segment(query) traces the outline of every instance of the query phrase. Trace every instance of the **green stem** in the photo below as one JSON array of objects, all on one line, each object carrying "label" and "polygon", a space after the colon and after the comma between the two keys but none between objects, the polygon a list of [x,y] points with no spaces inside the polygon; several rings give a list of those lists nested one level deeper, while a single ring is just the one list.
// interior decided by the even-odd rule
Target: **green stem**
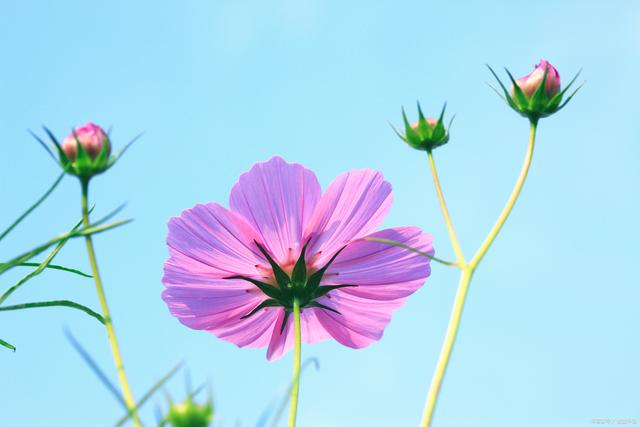
[{"label": "green stem", "polygon": [[534,149],[537,125],[537,120],[530,121],[530,134],[528,148],[523,166],[515,186],[503,210],[498,219],[480,247],[475,254],[470,263],[470,267],[474,270],[483,258],[491,245],[497,236],[513,208],[520,194],[527,176],[531,163]]},{"label": "green stem", "polygon": [[440,389],[455,342],[471,278],[473,274],[472,270],[468,268],[463,268],[461,274],[457,292],[454,301],[454,303],[446,333],[429,390],[423,412],[421,426],[426,427],[430,425],[434,412]]},{"label": "green stem", "polygon": [[298,401],[301,358],[301,337],[300,314],[300,307],[298,299],[294,299],[293,311],[294,319],[294,354],[293,377],[293,383],[291,388],[289,422],[287,427],[295,427],[296,424]]},{"label": "green stem", "polygon": [[445,221],[452,245],[457,258],[458,264],[461,268],[465,265],[465,261],[463,253],[456,234],[453,225],[443,194],[438,176],[433,155],[431,149],[427,153],[435,187],[438,198]]},{"label": "green stem", "polygon": [[501,229],[512,210],[520,194],[528,173],[532,159],[536,133],[537,121],[532,120],[531,123],[529,143],[527,152],[523,166],[515,186],[501,214],[486,238],[469,263],[465,264],[453,227],[444,202],[431,152],[428,152],[437,192],[449,231],[453,245],[459,260],[458,266],[461,270],[461,275],[444,341],[441,350],[433,377],[427,396],[420,426],[429,427],[431,424],[442,382],[444,378],[457,335],[471,279],[478,265],[499,233]]},{"label": "green stem", "polygon": [[[132,413],[133,422],[136,427],[142,427],[136,410],[136,406],[126,375],[119,347],[117,341],[104,290],[96,259],[94,248],[91,235],[85,237],[90,264],[96,287],[97,292],[104,318],[108,338],[117,372],[125,403],[127,407]],[[88,179],[81,179],[82,189],[82,207],[83,223],[85,227],[89,227],[88,194]]]}]

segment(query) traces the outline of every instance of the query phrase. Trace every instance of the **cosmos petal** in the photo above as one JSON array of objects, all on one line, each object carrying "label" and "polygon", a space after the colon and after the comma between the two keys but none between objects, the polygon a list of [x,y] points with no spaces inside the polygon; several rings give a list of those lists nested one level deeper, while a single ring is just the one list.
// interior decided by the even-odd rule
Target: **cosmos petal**
[{"label": "cosmos petal", "polygon": [[393,312],[404,304],[405,298],[387,301],[368,299],[348,294],[337,290],[326,296],[319,299],[319,302],[340,312],[339,314],[326,310],[317,310],[316,314],[320,323],[331,336],[343,345],[353,348],[363,348],[380,339],[386,326],[389,322]]},{"label": "cosmos petal", "polygon": [[[281,335],[280,332],[285,313],[282,309],[282,315],[279,316],[273,331],[273,336],[268,349],[267,356],[268,360],[274,360],[281,357],[293,348],[294,342],[294,334],[293,313],[289,317],[286,328]],[[321,324],[317,316],[318,309],[312,308],[304,308],[301,313],[301,331],[302,341],[307,344],[314,344],[331,338],[330,334]]]},{"label": "cosmos petal", "polygon": [[240,215],[260,233],[261,241],[281,265],[286,264],[298,257],[303,232],[320,198],[321,188],[314,173],[300,165],[287,163],[281,157],[274,157],[268,161],[256,164],[247,172],[241,175],[231,192],[230,199],[230,209]]},{"label": "cosmos petal", "polygon": [[380,225],[390,206],[392,199],[391,185],[384,180],[381,173],[373,170],[357,170],[342,174],[333,181],[322,196],[305,231],[305,240],[310,236],[313,240],[307,253],[321,253],[317,260],[318,264],[323,264],[338,250],[352,241],[367,235]]},{"label": "cosmos petal", "polygon": [[[357,285],[353,287],[342,288],[338,291],[365,298],[380,300],[390,300],[407,297],[421,287],[430,273],[430,259],[400,247],[362,239],[351,243],[340,254],[329,268],[323,277],[323,284],[335,285],[342,284]],[[379,231],[366,237],[393,240],[427,253],[433,256],[432,238],[417,227],[399,227]]]}]

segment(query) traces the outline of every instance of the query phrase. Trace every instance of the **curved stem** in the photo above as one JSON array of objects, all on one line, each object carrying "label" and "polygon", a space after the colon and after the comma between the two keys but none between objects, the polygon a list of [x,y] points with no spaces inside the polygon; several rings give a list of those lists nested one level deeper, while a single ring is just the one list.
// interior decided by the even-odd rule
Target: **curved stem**
[{"label": "curved stem", "polygon": [[430,149],[427,153],[435,187],[441,208],[446,224],[448,231],[458,263],[460,267],[464,266],[465,262],[464,256],[452,223],[443,194],[437,172],[432,152]]},{"label": "curved stem", "polygon": [[[110,314],[101,278],[98,267],[91,235],[85,236],[89,259],[93,276],[105,323],[108,338],[117,372],[125,403],[127,407],[132,413],[133,422],[135,426],[140,427],[141,425],[138,415],[136,411],[136,406],[126,375]],[[85,227],[89,227],[88,194],[88,179],[82,179],[82,207],[83,223]]]},{"label": "curved stem", "polygon": [[449,322],[445,337],[427,396],[420,426],[425,427],[430,426],[440,389],[452,351],[456,338],[469,286],[473,271],[467,267],[462,269],[462,271]]},{"label": "curved stem", "polygon": [[289,421],[288,426],[291,427],[295,427],[296,423],[298,402],[300,370],[301,360],[301,337],[300,314],[300,307],[298,299],[294,299],[293,311],[294,319],[294,354],[293,377],[293,383],[291,388]]},{"label": "curved stem", "polygon": [[527,176],[531,163],[534,149],[536,132],[537,125],[537,121],[532,120],[530,124],[530,135],[528,148],[523,166],[515,186],[501,214],[491,230],[470,262],[470,268],[475,269],[482,259],[497,236],[513,208],[519,196]]},{"label": "curved stem", "polygon": [[[524,163],[514,189],[497,221],[482,244],[469,263],[465,265],[464,258],[459,258],[458,266],[461,270],[460,280],[456,294],[447,330],[427,397],[420,426],[427,427],[431,424],[441,386],[456,339],[471,279],[478,265],[497,236],[514,206],[520,194],[528,173],[531,163],[535,141],[537,121],[531,120],[529,144]],[[442,196],[432,156],[429,151],[429,157],[439,198],[454,248],[458,256],[462,257],[458,242]]]}]

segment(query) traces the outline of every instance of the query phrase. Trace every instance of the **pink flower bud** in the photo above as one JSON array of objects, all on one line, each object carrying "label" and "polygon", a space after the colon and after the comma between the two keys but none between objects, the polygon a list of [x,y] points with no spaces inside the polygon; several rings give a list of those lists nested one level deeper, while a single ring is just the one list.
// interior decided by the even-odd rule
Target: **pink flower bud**
[{"label": "pink flower bud", "polygon": [[64,139],[61,146],[64,153],[71,162],[75,161],[77,154],[77,141],[79,141],[82,146],[92,160],[96,158],[106,144],[107,156],[108,157],[110,153],[110,143],[108,137],[101,127],[90,122],[88,122],[83,126],[75,128],[73,133]]},{"label": "pink flower bud", "polygon": [[[433,128],[435,127],[437,123],[437,119],[431,118],[426,118],[427,123]],[[417,120],[410,126],[415,130],[417,130],[419,125],[419,120]]]},{"label": "pink flower bud", "polygon": [[560,90],[560,76],[557,70],[548,62],[544,59],[541,59],[532,72],[528,75],[520,78],[516,80],[517,85],[521,88],[525,95],[530,98],[542,82],[545,71],[548,69],[545,87],[546,94],[550,98],[557,94]]}]

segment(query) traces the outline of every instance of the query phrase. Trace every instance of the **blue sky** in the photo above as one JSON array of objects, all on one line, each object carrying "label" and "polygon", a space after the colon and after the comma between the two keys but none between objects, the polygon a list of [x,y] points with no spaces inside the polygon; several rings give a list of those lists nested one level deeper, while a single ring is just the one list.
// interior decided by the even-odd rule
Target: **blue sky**
[{"label": "blue sky", "polygon": [[[401,105],[412,115],[418,99],[426,112],[437,114],[445,101],[456,116],[449,144],[435,153],[446,196],[466,254],[473,253],[494,221],[514,184],[526,148],[527,122],[507,108],[485,83],[492,80],[485,63],[524,76],[542,56],[554,63],[566,83],[581,67],[586,85],[565,110],[541,122],[532,172],[517,207],[474,279],[457,344],[442,391],[434,426],[589,426],[595,418],[640,420],[637,253],[640,134],[637,124],[637,71],[640,66],[640,5],[631,1],[602,2],[592,1],[433,2],[403,1],[359,2],[300,0],[192,2],[5,2],[0,13],[0,145],[1,224],[8,224],[42,193],[58,174],[57,167],[25,131],[45,124],[62,137],[73,126],[91,120],[113,128],[113,145],[123,145],[142,130],[145,134],[116,167],[93,182],[92,195],[98,216],[127,201],[123,216],[136,218],[131,225],[96,238],[97,251],[128,372],[137,397],[178,361],[185,360],[195,384],[211,381],[219,418],[227,425],[252,426],[261,412],[288,384],[292,355],[267,363],[264,350],[239,349],[206,333],[187,329],[170,316],[160,297],[167,219],[198,202],[226,202],[231,185],[252,164],[276,154],[314,169],[324,187],[342,171],[367,167],[381,170],[394,187],[395,200],[385,226],[418,225],[434,236],[436,250],[441,257],[453,257],[423,154],[409,149],[392,133],[388,123],[400,124]],[[449,316],[458,273],[436,265],[430,279],[394,317],[380,342],[358,352],[330,342],[304,347],[302,356],[319,358],[320,371],[308,370],[302,377],[300,427],[416,426]],[[67,325],[107,371],[115,377],[103,329],[81,313],[56,309],[1,313],[0,337],[18,346],[18,352],[0,351],[2,425],[14,427],[113,425],[121,410],[66,341],[61,330]],[[1,244],[0,255],[4,259],[70,227],[80,216],[79,184],[70,176],[41,208]],[[67,298],[98,308],[94,288],[89,281],[52,271],[15,293],[14,302]],[[58,262],[88,270],[81,241],[68,244]],[[178,399],[184,392],[184,381],[178,375],[167,389]],[[0,287],[7,289],[23,271],[3,275]],[[153,404],[143,413],[151,421]]]}]

